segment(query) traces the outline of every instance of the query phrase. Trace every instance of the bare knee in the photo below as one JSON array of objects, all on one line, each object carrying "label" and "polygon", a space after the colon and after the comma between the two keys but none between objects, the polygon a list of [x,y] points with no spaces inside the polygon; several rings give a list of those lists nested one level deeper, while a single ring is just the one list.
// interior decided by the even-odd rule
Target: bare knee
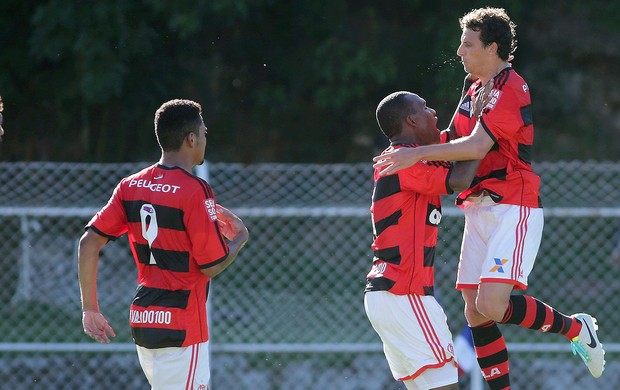
[{"label": "bare knee", "polygon": [[483,316],[488,319],[493,321],[500,322],[503,318],[508,306],[508,298],[501,296],[490,296],[482,294],[477,297],[476,303],[476,310]]},{"label": "bare knee", "polygon": [[473,327],[480,325],[488,321],[488,319],[481,314],[478,310],[476,306],[477,295],[477,291],[473,290],[469,290],[467,291],[463,291],[463,297],[465,302],[464,313],[466,319],[469,325]]}]

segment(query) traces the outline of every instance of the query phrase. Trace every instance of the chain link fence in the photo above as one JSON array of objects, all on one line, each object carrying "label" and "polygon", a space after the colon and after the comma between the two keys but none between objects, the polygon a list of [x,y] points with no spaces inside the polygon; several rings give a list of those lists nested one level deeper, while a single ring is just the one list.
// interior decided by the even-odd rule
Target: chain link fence
[{"label": "chain link fence", "polygon": [[[210,163],[207,172],[219,202],[243,218],[251,233],[250,241],[232,266],[213,281],[210,299],[210,324],[212,331],[212,385],[214,389],[307,389],[348,390],[405,389],[391,378],[378,338],[364,314],[362,293],[372,257],[369,212],[372,183],[372,164],[240,164]],[[82,333],[76,258],[77,242],[87,221],[107,200],[119,179],[144,167],[147,163],[97,164],[33,162],[29,163],[0,163],[0,315],[0,389],[147,389],[130,336],[127,312],[136,284],[136,272],[126,237],[104,246],[99,269],[100,306],[118,335],[110,345],[95,344]],[[620,214],[620,162],[559,162],[534,164],[543,179],[542,195],[546,218],[543,240],[528,292],[566,313],[586,311],[599,318],[599,336],[608,347],[606,372],[595,381],[561,336],[541,334],[511,326],[502,327],[511,355],[513,390],[586,389],[610,390],[620,388],[619,330],[620,263],[613,262],[611,254],[619,240]],[[453,206],[453,197],[445,197],[436,258],[436,288],[455,337],[465,325],[461,295],[453,289],[463,224],[462,212]],[[463,375],[461,388],[470,389],[479,376]]]}]

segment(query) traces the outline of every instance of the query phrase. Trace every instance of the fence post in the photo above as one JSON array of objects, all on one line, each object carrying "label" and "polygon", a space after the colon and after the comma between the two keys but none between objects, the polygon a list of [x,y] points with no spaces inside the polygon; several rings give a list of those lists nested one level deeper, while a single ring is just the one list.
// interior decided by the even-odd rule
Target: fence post
[{"label": "fence post", "polygon": [[21,242],[21,255],[19,263],[19,272],[17,288],[15,293],[11,300],[11,307],[15,309],[20,301],[29,300],[31,296],[31,264],[30,266],[31,246],[30,222],[27,215],[22,215],[20,218],[20,228],[22,237]]}]

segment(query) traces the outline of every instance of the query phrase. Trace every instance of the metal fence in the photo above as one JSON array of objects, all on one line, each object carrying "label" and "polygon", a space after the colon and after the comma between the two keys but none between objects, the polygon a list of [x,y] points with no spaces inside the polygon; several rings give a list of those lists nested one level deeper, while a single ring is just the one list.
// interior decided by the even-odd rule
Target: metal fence
[{"label": "metal fence", "polygon": [[[236,164],[210,163],[207,172],[219,202],[244,218],[252,237],[234,264],[212,282],[210,323],[212,331],[212,384],[214,389],[336,389],[405,389],[391,378],[379,341],[364,313],[362,291],[371,261],[369,208],[372,185],[371,164]],[[149,387],[140,369],[129,331],[127,310],[135,288],[136,272],[125,237],[105,246],[100,263],[99,282],[100,307],[118,334],[110,345],[95,344],[82,333],[75,246],[86,222],[107,200],[119,179],[149,164],[0,163],[0,351],[0,389],[145,389]],[[543,241],[528,292],[566,313],[586,311],[599,318],[601,340],[608,347],[606,371],[601,379],[593,380],[579,359],[573,356],[564,338],[508,326],[502,328],[509,344],[513,390],[592,389],[605,390],[620,389],[620,328],[614,325],[620,323],[620,267],[610,256],[618,240],[620,213],[620,162],[559,162],[534,164],[543,179],[542,195],[546,218]],[[460,295],[453,287],[463,224],[462,212],[453,207],[453,197],[445,197],[436,264],[437,291],[455,337],[465,325]],[[476,388],[479,374],[462,376],[462,389]]]}]

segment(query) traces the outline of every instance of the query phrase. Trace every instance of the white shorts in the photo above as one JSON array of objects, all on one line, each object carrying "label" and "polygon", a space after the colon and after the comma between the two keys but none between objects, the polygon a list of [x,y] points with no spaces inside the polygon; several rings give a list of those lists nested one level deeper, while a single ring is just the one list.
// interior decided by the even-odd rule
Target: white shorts
[{"label": "white shorts", "polygon": [[[431,388],[416,382],[427,370],[450,366],[449,373],[443,373],[440,379],[446,384],[457,383],[458,379],[458,373],[451,333],[448,327],[444,311],[433,296],[406,295],[402,296],[385,291],[375,291],[365,293],[364,302],[366,313],[373,327],[382,340],[385,354],[391,371],[394,378],[401,381],[412,380],[422,389]],[[426,379],[419,382],[427,383]]]},{"label": "white shorts", "polygon": [[534,265],[540,244],[544,223],[543,209],[504,204],[497,204],[488,196],[483,196],[473,201],[466,201],[463,206],[465,217],[465,224],[456,284],[457,289],[477,288],[480,282],[495,282],[513,284],[515,289],[523,290],[527,288],[527,279]]},{"label": "white shorts", "polygon": [[210,378],[209,347],[209,341],[185,347],[174,347],[151,349],[146,348],[136,345],[137,352],[142,369],[150,385],[152,390],[207,390]]}]

